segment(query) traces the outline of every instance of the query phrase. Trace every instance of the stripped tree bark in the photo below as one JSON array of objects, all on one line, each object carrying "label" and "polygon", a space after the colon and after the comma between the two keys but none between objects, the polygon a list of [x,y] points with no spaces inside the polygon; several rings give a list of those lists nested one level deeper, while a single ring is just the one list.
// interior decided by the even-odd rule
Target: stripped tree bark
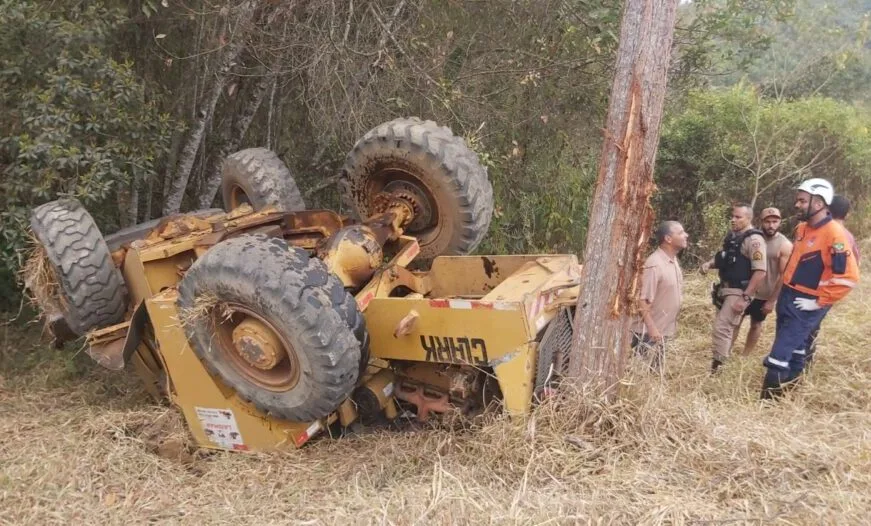
[{"label": "stripped tree bark", "polygon": [[163,215],[171,215],[179,211],[190,177],[192,169],[208,123],[211,119],[230,72],[245,46],[246,36],[255,13],[263,0],[252,0],[242,4],[236,19],[236,33],[230,42],[226,44],[221,53],[217,69],[214,74],[214,78],[197,112],[196,117],[189,129],[187,140],[182,148],[174,174],[166,196],[163,208]]},{"label": "stripped tree bark", "polygon": [[648,201],[654,188],[653,170],[657,149],[678,0],[625,0],[614,82],[612,86],[605,132],[581,275],[581,289],[576,310],[575,329],[569,373],[581,389],[589,390],[609,401],[615,399],[628,354],[630,313],[642,256],[654,213]]}]

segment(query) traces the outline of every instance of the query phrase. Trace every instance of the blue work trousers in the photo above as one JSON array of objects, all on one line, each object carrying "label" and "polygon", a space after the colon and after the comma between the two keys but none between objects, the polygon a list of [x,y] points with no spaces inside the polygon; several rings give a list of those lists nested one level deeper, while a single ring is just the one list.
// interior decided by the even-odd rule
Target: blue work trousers
[{"label": "blue work trousers", "polygon": [[802,372],[804,368],[808,351],[811,347],[814,337],[814,332],[820,325],[831,306],[827,306],[815,311],[800,311],[793,302],[798,298],[815,298],[784,285],[777,302],[776,336],[770,353],[765,359],[763,364],[786,381],[791,381],[797,378]]}]

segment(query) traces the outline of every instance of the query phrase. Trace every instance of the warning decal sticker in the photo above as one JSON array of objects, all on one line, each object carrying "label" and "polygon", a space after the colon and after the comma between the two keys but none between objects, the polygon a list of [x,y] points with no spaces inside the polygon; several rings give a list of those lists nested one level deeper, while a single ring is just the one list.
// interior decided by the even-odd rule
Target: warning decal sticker
[{"label": "warning decal sticker", "polygon": [[203,430],[208,439],[216,445],[222,448],[234,450],[247,450],[248,448],[244,443],[232,411],[228,409],[221,409],[194,407]]}]

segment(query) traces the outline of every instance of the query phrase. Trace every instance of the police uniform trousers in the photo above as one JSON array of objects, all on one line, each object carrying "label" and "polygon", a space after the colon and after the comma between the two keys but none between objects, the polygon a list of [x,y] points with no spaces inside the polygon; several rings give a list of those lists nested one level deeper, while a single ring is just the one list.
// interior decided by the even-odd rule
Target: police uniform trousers
[{"label": "police uniform trousers", "polygon": [[736,311],[734,307],[736,303],[741,302],[743,297],[743,290],[736,288],[722,288],[719,293],[723,300],[723,306],[717,311],[713,326],[713,333],[712,337],[713,347],[713,359],[721,362],[725,362],[731,354],[732,341],[735,332],[740,325],[743,315],[743,309]]}]

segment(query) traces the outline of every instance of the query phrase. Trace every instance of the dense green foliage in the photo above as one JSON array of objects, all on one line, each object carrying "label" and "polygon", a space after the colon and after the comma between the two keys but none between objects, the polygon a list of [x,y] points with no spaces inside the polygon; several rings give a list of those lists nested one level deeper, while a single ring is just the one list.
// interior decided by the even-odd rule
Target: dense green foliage
[{"label": "dense green foliage", "polygon": [[775,25],[772,31],[773,39],[769,49],[746,69],[734,72],[726,78],[732,84],[743,76],[758,86],[770,97],[776,96],[793,98],[816,95],[827,96],[867,107],[871,97],[871,8],[871,0],[800,0],[794,16]]},{"label": "dense green foliage", "polygon": [[[119,224],[119,209],[116,198],[119,192],[128,192],[132,181],[142,181],[154,176],[155,159],[164,154],[168,140],[169,121],[146,96],[145,88],[133,72],[130,63],[115,61],[106,51],[124,17],[120,13],[92,3],[77,10],[47,9],[45,3],[4,0],[0,5],[0,105],[4,125],[0,134],[0,219],[0,266],[7,274],[18,266],[25,240],[29,211],[34,205],[68,194],[81,199],[103,225],[110,230]],[[9,291],[0,288],[3,297],[9,297]]]},{"label": "dense green foliage", "polygon": [[[215,0],[105,0],[101,2],[0,0],[0,296],[10,298],[26,237],[27,214],[34,206],[62,195],[75,195],[92,211],[104,232],[159,216],[174,181],[180,181],[182,211],[212,200],[213,177],[227,151],[253,146],[272,147],[290,167],[311,206],[341,209],[333,178],[355,140],[373,126],[399,116],[416,115],[443,123],[468,139],[488,167],[495,189],[496,211],[489,234],[479,251],[495,253],[582,251],[616,50],[622,2],[618,0],[524,0],[512,2],[460,2],[440,0],[375,0],[366,3]],[[662,146],[656,171],[658,216],[684,220],[703,252],[724,226],[723,213],[731,199],[789,207],[789,185],[808,174],[828,176],[862,207],[869,164],[867,100],[869,91],[868,0],[697,0],[681,4]],[[857,213],[854,227],[862,231],[868,219]]]},{"label": "dense green foliage", "polygon": [[[701,244],[702,252],[710,252],[719,239],[727,204],[734,202],[753,203],[757,211],[767,206],[777,206],[787,213],[791,212],[794,194],[792,190],[800,180],[810,177],[822,177],[831,181],[838,191],[852,197],[860,209],[864,204],[864,188],[871,180],[871,138],[868,117],[849,104],[820,96],[781,100],[761,97],[754,88],[743,84],[728,89],[695,91],[684,97],[681,110],[672,112],[664,121],[657,171],[657,207],[661,216],[682,220]],[[855,225],[868,218],[859,213]]]}]

